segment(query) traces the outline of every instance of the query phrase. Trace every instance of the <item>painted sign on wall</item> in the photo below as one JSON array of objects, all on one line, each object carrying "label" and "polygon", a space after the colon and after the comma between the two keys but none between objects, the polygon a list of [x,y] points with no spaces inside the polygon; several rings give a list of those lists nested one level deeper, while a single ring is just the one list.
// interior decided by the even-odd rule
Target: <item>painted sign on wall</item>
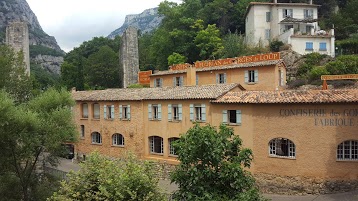
[{"label": "painted sign on wall", "polygon": [[138,77],[139,81],[138,79],[139,84],[145,85],[149,85],[150,83],[150,76],[152,73],[152,71],[150,70],[148,71],[142,71],[138,72]]},{"label": "painted sign on wall", "polygon": [[186,63],[184,64],[175,64],[171,66],[170,65],[170,70],[184,70],[191,66],[191,64]]}]

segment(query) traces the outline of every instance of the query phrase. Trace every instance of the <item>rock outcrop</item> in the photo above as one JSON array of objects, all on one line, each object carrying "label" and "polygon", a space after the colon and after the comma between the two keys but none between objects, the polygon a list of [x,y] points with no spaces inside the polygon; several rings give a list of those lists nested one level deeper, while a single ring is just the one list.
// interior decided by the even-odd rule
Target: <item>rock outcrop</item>
[{"label": "rock outcrop", "polygon": [[37,64],[39,64],[47,71],[54,74],[60,74],[60,70],[59,66],[64,62],[64,58],[60,56],[43,55],[39,54],[41,55],[38,55],[34,58],[32,58],[33,62]]},{"label": "rock outcrop", "polygon": [[120,35],[120,37],[123,33],[129,26],[134,27],[141,31],[142,33],[146,33],[151,31],[158,27],[162,21],[163,17],[158,15],[158,8],[150,8],[152,9],[147,9],[140,14],[136,14],[128,15],[126,16],[124,24],[119,28],[114,31],[107,36],[110,38],[115,38],[115,36]]},{"label": "rock outcrop", "polygon": [[[31,57],[31,62],[35,62],[41,65],[45,70],[49,70],[49,72],[58,74],[60,71],[60,58],[57,58],[51,61],[52,65],[49,66],[49,60],[43,63],[38,63],[39,61],[36,55],[31,54],[32,46],[41,46],[49,48],[57,51],[61,55],[65,54],[63,50],[59,46],[55,38],[45,33],[39,23],[36,16],[31,9],[26,1],[27,0],[0,0],[0,42],[3,43],[5,42],[5,30],[9,23],[13,21],[20,21],[24,22],[28,24],[29,36],[30,53]],[[39,56],[43,58],[45,56],[46,51]],[[48,60],[51,56],[47,57]]]}]

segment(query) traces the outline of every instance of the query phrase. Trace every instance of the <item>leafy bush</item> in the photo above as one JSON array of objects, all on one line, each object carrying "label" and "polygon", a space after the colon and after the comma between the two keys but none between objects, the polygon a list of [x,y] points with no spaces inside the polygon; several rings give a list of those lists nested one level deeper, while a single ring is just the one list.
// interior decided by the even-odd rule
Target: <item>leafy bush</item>
[{"label": "leafy bush", "polygon": [[169,56],[168,59],[168,65],[170,66],[174,64],[176,64],[185,63],[187,59],[186,57],[178,53],[175,52]]},{"label": "leafy bush", "polygon": [[150,86],[146,85],[142,85],[138,83],[136,84],[132,84],[127,87],[128,88],[146,88]]},{"label": "leafy bush", "polygon": [[345,54],[358,54],[358,34],[354,34],[349,38],[344,40],[338,41],[336,43],[336,47],[339,47],[337,48],[342,49],[342,53]]},{"label": "leafy bush", "polygon": [[349,80],[331,80],[333,81],[328,81],[328,84],[333,85],[334,88],[340,88],[349,86],[353,86],[355,83],[355,81]]},{"label": "leafy bush", "polygon": [[270,50],[274,52],[277,52],[281,50],[281,48],[284,44],[282,41],[274,40],[272,42],[271,40],[269,47],[270,45]]},{"label": "leafy bush", "polygon": [[288,83],[288,88],[291,89],[295,89],[306,84],[306,80],[300,79],[296,80],[295,80]]},{"label": "leafy bush", "polygon": [[328,75],[329,73],[324,66],[316,66],[318,67],[313,67],[309,73],[309,78],[310,82],[311,82],[315,80],[320,80],[322,74],[323,75]]},{"label": "leafy bush", "polygon": [[358,72],[358,55],[344,55],[337,57],[336,61],[330,62],[327,65],[326,63],[326,68],[329,73],[332,74],[357,74]]}]

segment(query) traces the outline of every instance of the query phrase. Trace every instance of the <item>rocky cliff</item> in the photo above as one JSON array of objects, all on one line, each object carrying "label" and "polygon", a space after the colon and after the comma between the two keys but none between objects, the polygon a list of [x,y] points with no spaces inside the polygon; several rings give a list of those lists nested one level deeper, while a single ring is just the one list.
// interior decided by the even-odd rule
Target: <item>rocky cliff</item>
[{"label": "rocky cliff", "polygon": [[[29,42],[30,48],[31,62],[35,62],[39,64],[46,70],[53,73],[60,73],[61,58],[57,58],[52,61],[51,59],[55,50],[56,54],[56,57],[62,57],[65,53],[61,49],[53,36],[50,36],[43,31],[39,23],[35,14],[33,13],[26,0],[0,0],[0,42],[4,43],[5,39],[5,31],[6,27],[10,22],[15,21],[22,21],[28,23],[29,33]],[[49,60],[44,63],[39,62],[37,58],[38,55],[45,57]],[[57,65],[47,68],[49,62]],[[38,53],[35,55],[31,52],[35,49]],[[38,52],[38,50],[42,50],[42,52]]]},{"label": "rocky cliff", "polygon": [[121,36],[127,27],[131,26],[136,28],[142,32],[142,33],[146,33],[151,31],[159,26],[163,18],[163,17],[159,16],[158,13],[158,8],[152,8],[146,10],[139,14],[135,14],[129,15],[126,16],[124,24],[122,26],[111,33],[110,33],[108,37],[110,38],[114,38],[115,36],[119,35]]}]

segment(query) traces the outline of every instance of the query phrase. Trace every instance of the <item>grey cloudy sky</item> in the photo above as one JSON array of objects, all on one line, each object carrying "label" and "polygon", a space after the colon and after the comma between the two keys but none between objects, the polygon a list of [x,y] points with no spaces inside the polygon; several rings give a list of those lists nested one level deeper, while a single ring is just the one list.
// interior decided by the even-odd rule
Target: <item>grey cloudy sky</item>
[{"label": "grey cloudy sky", "polygon": [[[99,0],[27,0],[32,10],[36,15],[44,31],[48,34],[55,37],[58,43],[63,50],[67,52],[78,46],[83,42],[91,39],[97,36],[106,36],[123,24],[126,15],[131,14],[138,14],[145,10],[145,9],[157,7],[162,0]],[[170,0],[178,3],[182,0]]]}]

